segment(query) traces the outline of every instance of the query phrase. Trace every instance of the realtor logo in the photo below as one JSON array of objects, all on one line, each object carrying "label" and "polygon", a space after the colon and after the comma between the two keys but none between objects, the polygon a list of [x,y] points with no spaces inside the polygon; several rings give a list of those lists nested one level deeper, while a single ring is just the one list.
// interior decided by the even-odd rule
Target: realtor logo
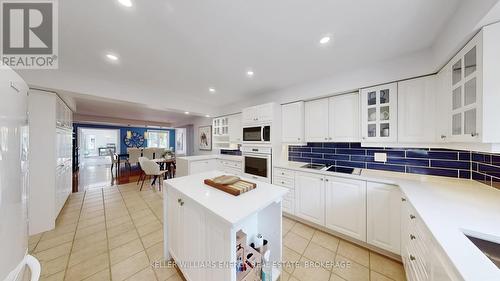
[{"label": "realtor logo", "polygon": [[54,69],[58,67],[57,53],[58,49],[57,32],[57,4],[56,0],[43,0],[21,1],[1,1],[1,14],[2,18],[1,37],[1,60],[4,65],[19,69]]}]

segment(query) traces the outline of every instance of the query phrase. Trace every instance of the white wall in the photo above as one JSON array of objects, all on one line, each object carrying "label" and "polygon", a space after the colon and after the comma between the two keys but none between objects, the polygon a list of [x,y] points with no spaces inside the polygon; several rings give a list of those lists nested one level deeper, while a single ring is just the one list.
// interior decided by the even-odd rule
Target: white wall
[{"label": "white wall", "polygon": [[[192,137],[192,142],[188,140],[187,145],[188,145],[188,155],[201,155],[205,155],[216,154],[220,152],[217,150],[212,149],[212,151],[209,151],[199,150],[199,138],[198,129],[201,125],[202,126],[212,125],[212,118],[202,117],[197,117],[192,120],[192,123],[188,124],[184,124],[175,127],[186,127],[186,125],[192,125],[193,133],[192,131],[193,139]],[[191,145],[192,151],[189,147]],[[189,133],[188,136],[189,138]]]}]

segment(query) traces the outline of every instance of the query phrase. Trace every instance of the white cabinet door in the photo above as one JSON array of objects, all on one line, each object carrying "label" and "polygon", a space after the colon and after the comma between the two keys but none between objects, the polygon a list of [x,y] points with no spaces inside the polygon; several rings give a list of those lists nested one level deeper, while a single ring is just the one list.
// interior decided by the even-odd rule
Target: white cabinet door
[{"label": "white cabinet door", "polygon": [[449,98],[449,94],[451,91],[451,69],[444,67],[437,75],[437,86],[436,84],[437,91],[436,95],[435,118],[434,122],[436,127],[435,138],[436,142],[439,142],[443,143],[449,141],[451,134],[451,128],[449,124],[449,120],[451,115],[451,103]]},{"label": "white cabinet door", "polygon": [[482,108],[481,104],[482,98],[482,33],[480,33],[470,41],[450,62],[445,68],[448,68],[451,73],[451,87],[448,93],[448,101],[451,105],[451,114],[448,118],[451,130],[450,141],[457,142],[479,142],[482,125]]},{"label": "white cabinet door", "polygon": [[172,189],[167,189],[167,217],[165,222],[167,231],[166,230],[167,236],[168,250],[175,259],[179,259],[182,255],[181,250],[181,238],[178,225],[181,225],[180,210],[180,206],[179,201],[181,198],[179,194]]},{"label": "white cabinet door", "polygon": [[367,182],[367,242],[373,245],[396,254],[401,254],[400,246],[401,224],[401,192],[397,186]]},{"label": "white cabinet door", "polygon": [[245,124],[251,124],[257,122],[257,109],[255,106],[253,107],[244,108],[242,111],[242,123]]},{"label": "white cabinet door", "polygon": [[233,143],[238,144],[242,142],[242,114],[236,114],[228,116],[229,135],[229,139],[230,143]]},{"label": "white cabinet door", "polygon": [[[203,209],[199,205],[192,201],[184,198],[182,198],[180,203],[181,207],[181,216],[182,220],[180,225],[182,226],[184,236],[180,238],[182,241],[182,256],[178,259],[183,262],[202,262],[206,261],[206,250],[204,246],[206,245],[205,228],[205,217]],[[190,279],[188,280],[205,280],[204,270],[206,270],[202,267],[192,266],[194,267],[187,267],[183,269],[184,275]]]},{"label": "white cabinet door", "polygon": [[397,106],[398,102],[397,97],[397,83],[392,83],[384,85],[362,89],[360,97],[361,107],[361,128],[362,142],[376,142],[380,143],[385,142],[397,142]]},{"label": "white cabinet door", "polygon": [[304,123],[305,125],[304,116],[304,101],[287,104],[281,106],[282,112],[282,142],[287,143],[301,143],[305,142],[304,135]]},{"label": "white cabinet door", "polygon": [[332,177],[325,177],[326,195],[326,227],[359,240],[366,241],[366,182],[364,181],[355,180]]},{"label": "white cabinet door", "polygon": [[325,221],[325,188],[323,176],[306,173],[297,173],[295,178],[296,200],[296,215],[299,217],[320,225],[324,225]]},{"label": "white cabinet door", "polygon": [[273,118],[274,104],[272,103],[269,103],[265,104],[257,106],[257,121],[260,123],[267,123],[272,122]]},{"label": "white cabinet door", "polygon": [[[232,248],[228,247],[229,243],[226,243],[231,240],[230,235],[230,228],[216,217],[206,214],[206,227],[205,231],[206,239],[206,261],[227,261],[231,260],[231,252]],[[205,270],[205,280],[210,281],[231,280],[230,274],[231,270],[226,270],[227,268],[223,266],[209,268]]]},{"label": "white cabinet door", "polygon": [[305,137],[307,142],[322,142],[329,141],[329,133],[328,131],[329,127],[328,123],[329,117],[329,98],[316,100],[305,102]]},{"label": "white cabinet door", "polygon": [[436,75],[429,76],[398,82],[398,143],[412,143],[423,142],[431,143],[435,141],[436,122],[435,115],[435,106],[437,98],[436,83]]},{"label": "white cabinet door", "polygon": [[359,92],[335,96],[329,99],[329,135],[334,141],[345,142],[359,142],[360,140],[359,104]]}]

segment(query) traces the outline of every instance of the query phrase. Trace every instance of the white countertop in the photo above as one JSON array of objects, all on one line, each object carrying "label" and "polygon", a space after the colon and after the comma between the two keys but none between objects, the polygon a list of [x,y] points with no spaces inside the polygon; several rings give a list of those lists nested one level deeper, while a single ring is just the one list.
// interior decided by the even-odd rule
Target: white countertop
[{"label": "white countertop", "polygon": [[233,155],[215,154],[210,154],[208,155],[202,155],[190,156],[178,157],[175,159],[182,159],[188,161],[196,161],[214,159],[218,159],[234,161],[242,161],[242,156]]},{"label": "white countertop", "polygon": [[353,175],[299,168],[306,163],[290,162],[284,162],[273,166],[299,171],[392,184],[399,186],[401,190],[414,207],[420,217],[444,251],[456,269],[465,280],[500,280],[500,270],[464,235],[464,231],[473,236],[500,243],[500,190],[487,186],[476,181],[442,177],[398,173],[364,169],[360,175]]},{"label": "white countertop", "polygon": [[167,188],[173,188],[187,197],[193,200],[232,225],[235,225],[243,219],[255,213],[276,201],[281,201],[282,198],[289,190],[279,186],[266,183],[243,177],[240,178],[249,181],[254,182],[258,185],[255,189],[238,196],[237,197],[204,184],[204,179],[213,178],[225,174],[219,170],[197,174],[171,179],[165,181]]}]

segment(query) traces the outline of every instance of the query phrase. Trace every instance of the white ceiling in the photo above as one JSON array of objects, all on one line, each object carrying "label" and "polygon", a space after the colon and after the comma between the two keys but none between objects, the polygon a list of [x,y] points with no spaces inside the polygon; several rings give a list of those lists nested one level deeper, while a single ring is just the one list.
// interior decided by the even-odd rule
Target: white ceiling
[{"label": "white ceiling", "polygon": [[[250,1],[234,0],[135,0],[132,8],[123,7],[115,0],[59,0],[59,44],[60,56],[59,69],[52,71],[19,71],[30,84],[51,88],[144,104],[154,104],[157,109],[181,113],[187,110],[201,115],[212,114],[215,108],[257,95],[324,78],[336,73],[429,48],[452,15],[461,0],[314,0],[254,0]],[[324,34],[333,34],[333,41],[327,46],[319,46],[318,41]],[[106,52],[115,52],[120,58],[119,63],[113,64],[104,59]],[[249,67],[255,71],[255,77],[249,80],[244,74]],[[83,112],[95,107],[82,103]],[[218,90],[215,94],[208,93],[209,86]]]}]

